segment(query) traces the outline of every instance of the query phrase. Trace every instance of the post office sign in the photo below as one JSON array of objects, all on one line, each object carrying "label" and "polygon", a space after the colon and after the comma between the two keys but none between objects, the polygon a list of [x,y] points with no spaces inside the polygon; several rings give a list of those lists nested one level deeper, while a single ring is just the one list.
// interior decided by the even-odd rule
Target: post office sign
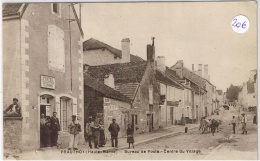
[{"label": "post office sign", "polygon": [[42,75],[41,76],[41,88],[55,89],[55,78],[50,76]]}]

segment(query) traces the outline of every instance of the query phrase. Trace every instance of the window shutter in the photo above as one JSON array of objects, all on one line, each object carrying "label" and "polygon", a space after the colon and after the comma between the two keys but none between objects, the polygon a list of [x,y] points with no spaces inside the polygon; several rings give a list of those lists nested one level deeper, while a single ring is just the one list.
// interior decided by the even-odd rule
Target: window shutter
[{"label": "window shutter", "polygon": [[64,71],[65,69],[65,53],[64,38],[64,34],[62,30],[58,28],[57,27],[56,34],[57,32],[56,36],[57,48],[56,47],[57,55],[57,68],[60,70]]},{"label": "window shutter", "polygon": [[56,68],[56,34],[55,27],[51,25],[50,27],[49,25],[48,32],[48,59],[49,67],[54,68]]},{"label": "window shutter", "polygon": [[72,110],[73,115],[76,115],[77,117],[77,98],[73,98],[73,112]]}]

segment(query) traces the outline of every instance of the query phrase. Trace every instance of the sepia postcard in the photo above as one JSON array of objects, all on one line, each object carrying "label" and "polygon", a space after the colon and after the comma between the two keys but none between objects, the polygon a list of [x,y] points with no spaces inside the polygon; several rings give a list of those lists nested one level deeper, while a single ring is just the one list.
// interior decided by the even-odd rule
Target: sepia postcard
[{"label": "sepia postcard", "polygon": [[3,98],[3,160],[9,160],[202,160],[258,160],[258,113],[257,34],[257,1],[228,1],[226,2],[145,2],[73,3],[2,3],[2,42]]}]

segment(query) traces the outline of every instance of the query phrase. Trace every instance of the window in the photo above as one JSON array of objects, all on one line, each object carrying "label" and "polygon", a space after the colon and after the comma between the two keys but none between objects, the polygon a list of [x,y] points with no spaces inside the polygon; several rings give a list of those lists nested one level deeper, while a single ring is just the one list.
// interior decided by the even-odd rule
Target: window
[{"label": "window", "polygon": [[149,87],[149,104],[153,104],[153,86],[151,84]]},{"label": "window", "polygon": [[63,99],[61,99],[60,102],[61,109],[60,110],[60,117],[61,127],[61,131],[68,131],[68,105],[69,105],[67,100]]},{"label": "window", "polygon": [[51,6],[51,13],[59,17],[61,17],[61,4],[59,3],[52,3]]},{"label": "window", "polygon": [[64,37],[64,33],[61,29],[54,25],[49,25],[48,28],[48,61],[49,69],[65,72],[65,54]]},{"label": "window", "polygon": [[138,118],[136,114],[135,116],[135,123],[137,126],[138,122]]}]

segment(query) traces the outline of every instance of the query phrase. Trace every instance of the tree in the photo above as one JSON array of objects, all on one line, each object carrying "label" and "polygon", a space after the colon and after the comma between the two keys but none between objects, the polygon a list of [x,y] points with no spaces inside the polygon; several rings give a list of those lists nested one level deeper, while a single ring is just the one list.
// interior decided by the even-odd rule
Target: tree
[{"label": "tree", "polygon": [[229,88],[227,90],[226,96],[229,101],[232,102],[235,100],[238,100],[238,95],[241,90],[242,89],[238,86],[234,86],[231,84]]}]

